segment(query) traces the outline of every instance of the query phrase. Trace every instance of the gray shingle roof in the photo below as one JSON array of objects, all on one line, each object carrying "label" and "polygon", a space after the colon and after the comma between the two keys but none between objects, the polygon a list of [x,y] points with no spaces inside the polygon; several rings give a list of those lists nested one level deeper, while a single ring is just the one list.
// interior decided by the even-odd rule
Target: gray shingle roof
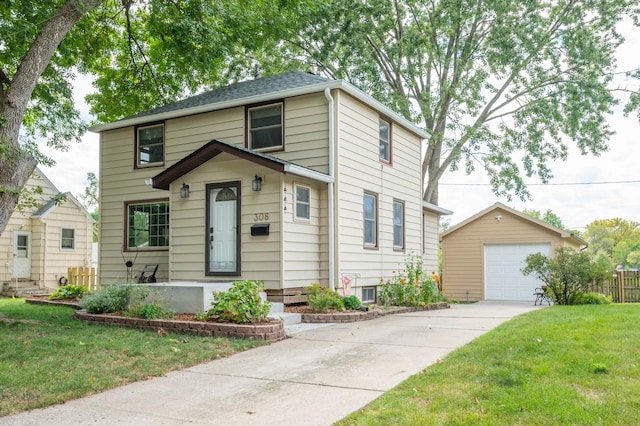
[{"label": "gray shingle roof", "polygon": [[325,83],[333,81],[313,74],[297,71],[291,71],[281,74],[268,76],[252,80],[237,83],[222,87],[173,103],[144,112],[136,114],[127,118],[135,118],[206,105],[230,101],[277,92],[283,90],[292,89]]}]

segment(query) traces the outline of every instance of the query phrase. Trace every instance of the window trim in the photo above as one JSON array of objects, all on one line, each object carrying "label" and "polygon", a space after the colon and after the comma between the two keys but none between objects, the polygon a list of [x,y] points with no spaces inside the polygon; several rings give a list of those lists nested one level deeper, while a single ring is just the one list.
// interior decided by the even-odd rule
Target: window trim
[{"label": "window trim", "polygon": [[[141,169],[153,167],[159,167],[164,166],[166,157],[166,126],[164,121],[159,122],[148,123],[136,126],[135,125],[134,133],[135,142],[134,153],[134,169]],[[163,148],[162,157],[162,161],[146,164],[140,164],[139,130],[147,128],[157,127],[162,125],[162,144]]]},{"label": "window trim", "polygon": [[[363,286],[362,288],[361,295],[361,299],[362,303],[374,303],[374,305],[377,301],[377,287],[375,286]],[[372,290],[373,292],[373,298],[372,300],[364,298],[364,294],[365,290]]]},{"label": "window trim", "polygon": [[[363,219],[362,223],[363,229],[363,247],[366,249],[378,250],[379,246],[379,203],[378,194],[370,191],[364,191],[363,198]],[[375,227],[374,232],[374,242],[372,243],[366,241],[366,230],[365,223],[366,219],[364,210],[366,197],[371,197],[374,201],[374,217],[373,219]]]},{"label": "window trim", "polygon": [[[271,101],[248,105],[245,108],[245,138],[244,142],[245,148],[258,152],[280,152],[285,150],[285,104],[284,99]],[[281,109],[281,144],[276,146],[254,149],[251,142],[251,124],[250,126],[251,111],[263,108],[271,107],[271,106],[279,105]]]},{"label": "window trim", "polygon": [[386,141],[388,148],[388,158],[383,158],[379,149],[379,161],[385,164],[392,165],[393,151],[392,146],[393,146],[392,141],[393,140],[392,135],[392,121],[386,117],[380,115],[378,122],[379,126],[378,127],[378,146],[380,147],[382,140],[380,137],[380,133],[379,129],[380,127],[380,123],[383,122],[387,124],[388,132],[387,141]]},{"label": "window trim", "polygon": [[[393,209],[392,208],[393,228],[393,247],[394,251],[405,251],[406,245],[406,237],[405,214],[405,202],[401,200],[394,198],[392,203]],[[395,221],[396,217],[395,205],[400,205],[402,210],[401,211],[401,229],[402,245],[396,245],[395,235],[396,227]]]},{"label": "window trim", "polygon": [[[67,251],[71,251],[75,250],[75,246],[76,238],[75,228],[63,227],[61,227],[60,232],[60,249],[63,250]],[[72,231],[71,244],[72,242],[71,247],[64,247],[63,243],[64,243],[65,239],[64,235],[64,231]],[[66,238],[67,240],[70,238]]]},{"label": "window trim", "polygon": [[[294,182],[294,220],[305,222],[310,222],[311,218],[311,188],[310,186]],[[308,217],[298,216],[298,194],[297,189],[299,188],[306,189],[308,193],[309,200],[306,204],[308,208]],[[301,202],[304,203],[306,202]]]},{"label": "window trim", "polygon": [[[124,235],[123,248],[124,252],[139,251],[149,252],[156,251],[168,251],[171,243],[170,240],[171,229],[170,202],[168,198],[159,198],[157,199],[124,201],[124,222],[123,220]],[[129,227],[128,216],[129,206],[133,205],[150,204],[154,204],[156,203],[166,203],[169,208],[168,215],[169,213],[169,221],[168,225],[169,229],[169,243],[165,246],[134,247],[128,247],[129,239]]]}]

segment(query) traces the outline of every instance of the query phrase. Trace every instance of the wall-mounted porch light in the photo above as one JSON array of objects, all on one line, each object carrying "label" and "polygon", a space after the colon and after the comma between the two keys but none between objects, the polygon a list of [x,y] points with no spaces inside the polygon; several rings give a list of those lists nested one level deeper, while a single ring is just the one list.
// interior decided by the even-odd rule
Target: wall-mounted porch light
[{"label": "wall-mounted porch light", "polygon": [[190,188],[188,184],[183,183],[181,188],[180,190],[180,194],[181,198],[189,198],[190,192]]},{"label": "wall-mounted porch light", "polygon": [[261,176],[255,175],[255,177],[252,182],[252,187],[253,191],[261,191],[262,183],[263,180]]}]

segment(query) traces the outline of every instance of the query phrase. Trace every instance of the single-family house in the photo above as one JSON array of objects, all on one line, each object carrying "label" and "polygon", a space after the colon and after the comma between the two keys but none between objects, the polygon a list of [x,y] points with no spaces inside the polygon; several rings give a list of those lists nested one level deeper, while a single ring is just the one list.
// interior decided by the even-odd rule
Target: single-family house
[{"label": "single-family house", "polygon": [[34,203],[27,203],[22,211],[16,210],[12,215],[4,232],[0,237],[0,259],[2,263],[3,294],[22,295],[53,292],[61,284],[67,282],[68,268],[81,268],[90,267],[92,258],[93,218],[71,193],[65,193],[60,202],[55,202],[60,192],[37,167],[25,186],[24,191],[32,195]]},{"label": "single-family house", "polygon": [[527,215],[500,203],[496,203],[441,233],[443,280],[444,293],[448,297],[464,301],[493,300],[516,301],[535,301],[534,290],[542,284],[532,276],[524,276],[521,271],[529,254],[540,253],[552,257],[558,247],[572,247],[577,251],[587,246],[586,242],[574,234]]},{"label": "single-family house", "polygon": [[379,281],[403,264],[407,253],[425,253],[426,269],[437,269],[437,217],[451,212],[422,201],[421,147],[427,133],[350,84],[302,72],[288,72],[226,86],[114,122],[96,125],[91,130],[100,134],[100,283],[116,282],[135,275],[146,265],[158,265],[155,277],[158,282],[226,282],[246,279],[263,281],[271,300],[286,300],[314,282],[374,302]]}]

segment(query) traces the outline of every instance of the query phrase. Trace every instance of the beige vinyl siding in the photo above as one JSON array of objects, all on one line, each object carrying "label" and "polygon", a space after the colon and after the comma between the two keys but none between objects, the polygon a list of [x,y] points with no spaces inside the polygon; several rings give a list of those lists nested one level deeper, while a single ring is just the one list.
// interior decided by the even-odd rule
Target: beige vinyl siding
[{"label": "beige vinyl siding", "polygon": [[[223,153],[173,183],[171,187],[171,262],[170,281],[230,281],[239,279],[260,280],[270,289],[280,289],[281,268],[280,255],[280,174],[228,154]],[[207,276],[205,263],[208,246],[206,223],[206,185],[211,183],[232,182],[240,181],[241,242],[241,276]],[[258,223],[270,223],[270,232],[268,236],[251,236],[251,225]],[[256,173],[264,178],[261,192],[252,192],[252,181]],[[188,199],[180,199],[180,188],[183,181],[190,186],[191,195]],[[261,215],[267,213],[269,218]]]},{"label": "beige vinyl siding", "polygon": [[[442,237],[443,257],[443,285],[446,296],[464,301],[484,300],[484,244],[517,244],[546,243],[550,244],[552,253],[564,244],[563,239],[557,234],[534,223],[522,219],[502,209],[495,209],[454,231]],[[502,215],[501,221],[495,220],[497,215]]]},{"label": "beige vinyl siding", "polygon": [[[322,208],[320,197],[326,195],[326,191],[321,191],[320,187],[325,184],[314,184],[305,180],[288,178],[284,180],[287,188],[287,202],[283,204],[287,209],[283,216],[283,226],[285,230],[283,234],[283,257],[284,261],[283,281],[283,288],[305,287],[315,283],[326,283],[328,278],[326,270],[321,269],[321,263],[326,264],[327,254],[327,245],[321,240],[320,231],[323,226],[326,230],[327,216],[326,207]],[[310,220],[295,218],[295,184],[310,188]]]},{"label": "beige vinyl siding", "polygon": [[[380,117],[378,113],[347,95],[340,93],[335,96],[339,109],[337,127],[337,210],[339,214],[337,222],[339,227],[338,246],[340,263],[337,268],[337,274],[349,274],[356,277],[355,286],[378,285],[380,278],[387,278],[403,264],[408,253],[421,254],[421,234],[422,229],[420,139],[399,126],[392,123],[392,166],[379,161],[378,121]],[[378,249],[369,249],[363,247],[363,198],[365,190],[378,195]],[[405,205],[405,251],[393,250],[393,199],[403,201]]]},{"label": "beige vinyl siding", "polygon": [[424,269],[429,273],[434,271],[439,273],[439,248],[438,243],[439,221],[439,217],[437,214],[425,211],[423,214],[423,234],[424,238],[423,243],[423,249]]}]

